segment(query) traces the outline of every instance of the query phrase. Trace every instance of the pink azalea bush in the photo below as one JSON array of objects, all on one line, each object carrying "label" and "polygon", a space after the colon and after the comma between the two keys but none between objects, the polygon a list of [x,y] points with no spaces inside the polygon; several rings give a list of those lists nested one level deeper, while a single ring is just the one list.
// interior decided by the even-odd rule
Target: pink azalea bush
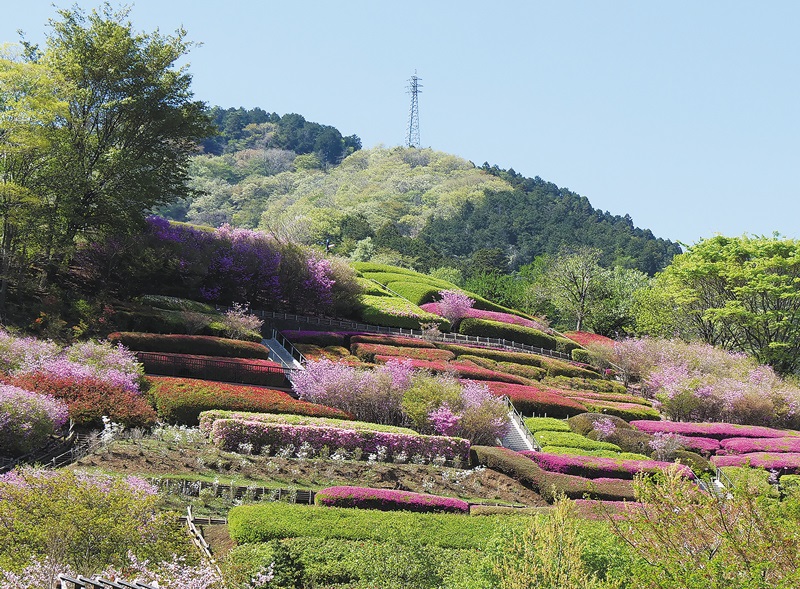
[{"label": "pink azalea bush", "polygon": [[659,432],[676,434],[684,436],[698,436],[721,440],[734,437],[763,438],[779,438],[789,436],[800,435],[800,432],[789,431],[759,426],[753,426],[724,423],[699,423],[664,421],[636,420],[629,423],[641,431],[652,434]]},{"label": "pink azalea bush", "polygon": [[[634,475],[641,472],[652,474],[660,473],[674,466],[674,463],[651,460],[634,460],[563,454],[553,454],[541,452],[522,451],[521,454],[531,459],[543,469],[550,472],[555,472],[579,476],[592,479],[601,478],[610,478],[633,479]],[[684,466],[679,466],[681,475],[689,478],[693,477],[691,470]]]},{"label": "pink azalea bush", "polygon": [[454,498],[390,489],[377,489],[349,486],[338,486],[322,489],[315,494],[315,504],[331,507],[342,507],[376,509],[386,511],[403,510],[415,512],[458,513],[469,513],[469,506],[467,502]]},{"label": "pink azalea bush", "polygon": [[471,298],[463,292],[448,290],[439,291],[440,299],[438,303],[438,314],[448,319],[454,327],[462,318],[466,317],[469,311],[475,305],[475,300]]},{"label": "pink azalea bush", "polygon": [[800,453],[780,453],[756,452],[754,453],[719,456],[712,457],[712,462],[718,467],[732,466],[761,468],[769,470],[776,470],[781,472],[781,474],[796,474],[800,473]]},{"label": "pink azalea bush", "polygon": [[25,454],[42,446],[50,435],[61,429],[66,424],[68,417],[68,409],[67,404],[49,395],[40,394],[9,385],[0,385],[0,456],[17,456]]},{"label": "pink azalea bush", "polygon": [[326,446],[331,452],[340,448],[348,452],[352,452],[358,449],[365,457],[371,454],[386,453],[387,458],[394,459],[402,453],[407,457],[418,455],[430,460],[440,455],[447,460],[457,459],[462,461],[468,459],[470,444],[468,440],[449,437],[399,434],[360,430],[349,430],[332,427],[301,426],[230,419],[222,419],[214,421],[211,432],[211,438],[216,445],[225,450],[234,451],[242,444],[251,444],[254,451],[260,451],[266,446],[275,451],[290,445],[297,449],[307,443],[316,453]]}]

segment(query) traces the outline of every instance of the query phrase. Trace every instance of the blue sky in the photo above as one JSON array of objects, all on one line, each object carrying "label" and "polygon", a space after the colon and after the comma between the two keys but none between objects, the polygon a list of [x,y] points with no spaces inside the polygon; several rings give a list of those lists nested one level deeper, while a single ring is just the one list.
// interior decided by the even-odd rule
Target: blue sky
[{"label": "blue sky", "polygon": [[[196,97],[212,105],[259,107],[281,114],[292,112],[361,137],[365,147],[404,143],[410,100],[404,89],[416,69],[423,86],[419,104],[421,145],[542,178],[586,196],[596,208],[633,217],[634,223],[660,236],[690,244],[717,233],[800,236],[800,114],[800,2],[683,1],[512,1],[430,0],[380,1],[134,0],[130,17],[137,29],[171,31],[183,24],[192,40],[204,43],[189,55]],[[50,0],[3,1],[0,41],[16,41],[16,29],[23,29],[31,41],[43,40],[46,20],[56,14]],[[81,1],[77,3],[88,10],[98,3]]]}]

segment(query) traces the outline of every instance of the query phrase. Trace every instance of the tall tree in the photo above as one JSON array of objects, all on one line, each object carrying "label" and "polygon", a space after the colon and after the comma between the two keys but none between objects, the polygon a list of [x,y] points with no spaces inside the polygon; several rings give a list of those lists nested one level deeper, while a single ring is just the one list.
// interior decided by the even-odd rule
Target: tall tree
[{"label": "tall tree", "polygon": [[596,249],[584,247],[572,251],[564,250],[557,256],[553,257],[545,274],[544,287],[550,299],[558,311],[563,315],[571,317],[575,322],[577,331],[581,330],[593,304],[600,299],[604,291],[604,269],[598,264],[602,253]]},{"label": "tall tree", "polygon": [[57,167],[49,178],[52,197],[48,220],[48,252],[69,252],[78,237],[108,232],[124,232],[138,224],[152,207],[165,204],[188,193],[186,184],[189,158],[195,151],[199,140],[211,132],[203,103],[192,100],[191,77],[186,68],[175,65],[192,47],[183,28],[170,37],[158,33],[137,33],[128,19],[129,9],[115,10],[107,3],[88,14],[78,7],[58,11],[59,20],[52,20],[41,63],[59,73],[66,80],[68,108],[56,147]]},{"label": "tall tree", "polygon": [[[654,298],[655,304],[675,307],[687,320],[692,329],[688,335],[712,344],[753,354],[760,362],[769,364],[782,373],[794,372],[800,368],[800,261],[800,241],[775,237],[732,237],[717,236],[700,242],[675,259],[656,279],[656,286],[664,295]],[[651,329],[658,331],[659,326],[651,322]],[[658,317],[653,312],[648,317]]]},{"label": "tall tree", "polygon": [[40,64],[27,62],[9,45],[0,51],[0,314],[4,312],[8,285],[13,270],[24,266],[24,252],[32,250],[30,238],[37,235],[38,216],[44,204],[36,181],[50,161],[56,122],[63,113],[66,105],[59,98],[60,85],[56,74]]}]

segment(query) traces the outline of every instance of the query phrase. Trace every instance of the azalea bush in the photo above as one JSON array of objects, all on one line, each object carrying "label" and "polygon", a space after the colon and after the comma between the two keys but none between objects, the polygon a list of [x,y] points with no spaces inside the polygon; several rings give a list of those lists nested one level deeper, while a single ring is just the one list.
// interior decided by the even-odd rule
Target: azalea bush
[{"label": "azalea bush", "polygon": [[411,329],[420,329],[421,324],[436,324],[441,331],[449,331],[450,327],[449,321],[442,317],[427,312],[410,302],[401,298],[369,295],[361,295],[359,299],[360,305],[359,315],[364,322],[375,325]]},{"label": "azalea bush", "polygon": [[526,416],[536,415],[560,418],[568,417],[586,412],[587,408],[579,402],[569,398],[552,389],[543,388],[500,382],[488,382],[487,385],[492,393],[499,396],[507,395],[516,409]]},{"label": "azalea bush", "polygon": [[[543,452],[522,451],[521,454],[531,459],[546,471],[580,476],[591,479],[602,478],[618,478],[632,480],[637,473],[657,474],[673,466],[673,463],[650,460],[633,460],[561,454],[550,454]],[[680,466],[679,471],[682,476],[693,478],[691,470],[684,466]]]},{"label": "azalea bush", "polygon": [[[544,319],[534,320],[509,313],[479,309],[469,306],[460,317],[465,317],[483,319],[520,326],[533,328],[545,332],[550,332],[549,327]],[[434,302],[421,305],[420,307],[429,312],[447,317],[444,313],[441,302]]]},{"label": "azalea bush", "polygon": [[186,378],[152,377],[148,380],[150,384],[147,394],[155,406],[161,420],[171,424],[197,425],[201,412],[212,409],[296,414],[323,417],[348,418],[347,414],[341,410],[295,399],[285,392],[259,387],[254,387]]},{"label": "azalea bush", "polygon": [[721,449],[728,454],[742,454],[758,452],[781,453],[779,452],[796,453],[800,453],[800,436],[791,436],[793,437],[775,438],[729,438],[722,440],[719,444]]},{"label": "azalea bush", "polygon": [[199,427],[202,432],[210,434],[214,422],[218,419],[233,419],[249,421],[256,421],[294,425],[323,426],[341,429],[375,431],[390,433],[397,433],[409,435],[419,435],[413,429],[401,427],[377,424],[340,418],[305,415],[294,413],[260,413],[240,411],[218,410],[203,411],[199,417]]},{"label": "azalea bush", "polygon": [[321,489],[315,495],[315,504],[330,507],[345,507],[371,509],[377,509],[383,511],[394,511],[399,510],[428,513],[469,513],[469,506],[467,502],[454,498],[390,489],[377,489],[348,486],[338,486]]},{"label": "azalea bush", "polygon": [[670,419],[685,421],[721,421],[745,424],[800,428],[800,389],[779,377],[769,366],[761,365],[745,354],[725,351],[706,344],[688,344],[680,341],[643,338],[616,342],[607,358],[621,368],[626,379],[641,382],[644,393],[657,400],[663,413]]},{"label": "azalea bush", "polygon": [[439,456],[447,460],[467,460],[470,445],[468,440],[453,437],[411,435],[358,430],[348,430],[335,427],[292,425],[231,419],[213,421],[211,436],[214,443],[224,450],[235,451],[243,444],[251,445],[256,453],[268,446],[272,452],[290,446],[298,448],[306,444],[317,453],[326,446],[330,451],[341,449],[349,453],[358,450],[364,458],[371,454],[385,453],[388,459],[396,460],[400,454],[406,457],[420,456],[428,462]]},{"label": "azalea bush", "polygon": [[137,390],[131,391],[122,384],[116,384],[92,376],[71,374],[69,370],[66,374],[51,372],[31,372],[17,374],[0,378],[10,385],[59,399],[67,404],[69,416],[77,425],[91,427],[101,427],[103,415],[127,427],[150,427],[156,422],[157,416],[153,408]]},{"label": "azalea bush", "polygon": [[454,359],[455,355],[451,351],[437,349],[430,347],[403,347],[383,344],[358,342],[351,345],[351,351],[353,355],[364,361],[370,362],[375,360],[376,355],[383,356],[394,356],[405,358],[424,360],[435,362],[445,362]]},{"label": "azalea bush", "polygon": [[678,434],[678,435],[695,437],[696,436],[712,438],[719,440],[736,437],[759,438],[781,438],[791,434],[800,436],[800,432],[795,432],[759,426],[753,426],[724,423],[699,423],[641,420],[643,421],[633,421],[629,424],[637,429],[652,434],[657,432]]},{"label": "azalea bush", "polygon": [[40,394],[9,385],[0,385],[0,456],[20,456],[38,448],[44,444],[49,436],[58,431],[66,424],[68,417],[67,404],[49,395]]},{"label": "azalea bush", "polygon": [[187,378],[224,381],[245,384],[278,387],[288,386],[288,381],[285,370],[281,364],[269,360],[223,357],[170,353],[142,353],[140,357],[148,373],[162,375],[168,375]]},{"label": "azalea bush", "polygon": [[350,344],[362,343],[375,344],[379,344],[389,346],[396,346],[406,348],[410,347],[425,348],[436,348],[433,344],[423,339],[412,337],[382,334],[352,334],[349,339]]},{"label": "azalea bush", "polygon": [[269,359],[269,350],[259,342],[236,340],[211,336],[198,335],[162,334],[135,332],[115,332],[108,335],[109,341],[118,342],[132,350],[197,355],[238,358]]},{"label": "azalea bush", "polygon": [[762,468],[768,470],[774,470],[784,474],[800,474],[800,453],[790,453],[778,452],[774,453],[766,452],[755,452],[751,453],[720,456],[714,456],[711,461],[718,467],[724,467],[729,466]]}]

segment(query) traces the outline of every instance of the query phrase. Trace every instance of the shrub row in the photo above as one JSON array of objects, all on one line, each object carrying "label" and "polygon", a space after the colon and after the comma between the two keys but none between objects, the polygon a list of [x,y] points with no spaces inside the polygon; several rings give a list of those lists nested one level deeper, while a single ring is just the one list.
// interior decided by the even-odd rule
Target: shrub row
[{"label": "shrub row", "polygon": [[[529,383],[530,381],[522,377],[506,374],[489,370],[459,362],[437,362],[410,358],[411,368],[419,370],[428,370],[434,373],[453,373],[464,379],[479,380],[483,381],[493,380],[507,383],[520,385]],[[374,361],[380,363],[385,363],[392,360],[396,361],[398,357],[394,356],[375,355]]]},{"label": "shrub row", "polygon": [[[390,540],[399,544],[408,544],[471,549],[482,549],[493,535],[497,525],[493,518],[475,518],[454,514],[425,514],[401,511],[388,513],[375,510],[357,510],[341,508],[312,507],[275,502],[256,505],[237,506],[230,510],[228,517],[228,525],[231,538],[238,544],[265,542],[275,539],[308,537],[366,541],[375,540],[383,542]],[[508,518],[505,522],[514,529],[522,530],[525,523],[525,518]]]},{"label": "shrub row", "polygon": [[[544,332],[548,329],[544,322],[530,319],[514,314],[502,312],[485,310],[476,308],[467,309],[466,317],[473,318],[490,320],[510,324],[537,329]],[[440,314],[440,308],[437,302],[422,304],[421,306],[424,310],[436,314]]]},{"label": "shrub row", "polygon": [[566,337],[582,346],[599,345],[612,347],[614,344],[614,340],[605,336],[593,333],[580,331],[570,331],[563,334]]},{"label": "shrub row", "polygon": [[509,397],[515,408],[524,415],[544,415],[559,418],[569,417],[587,411],[586,407],[580,403],[550,390],[543,390],[537,387],[518,385],[500,382],[486,382],[491,392],[499,396],[505,395]]},{"label": "shrub row", "polygon": [[577,390],[568,388],[564,389],[556,379],[547,379],[546,384],[553,386],[561,390],[565,396],[590,400],[619,403],[635,404],[647,407],[653,407],[650,401],[641,397],[634,395],[615,393],[594,392],[590,390]]},{"label": "shrub row", "polygon": [[307,330],[285,330],[280,333],[293,344],[312,344],[323,347],[332,346],[336,346],[349,347],[348,339],[349,333],[345,332],[319,331]]},{"label": "shrub row", "polygon": [[157,414],[141,394],[96,378],[78,378],[71,376],[61,376],[52,373],[33,372],[10,376],[2,376],[2,381],[22,389],[52,396],[67,403],[69,416],[77,425],[91,427],[103,427],[102,417],[106,416],[116,423],[120,423],[128,427],[150,427],[157,421]]},{"label": "shrub row", "polygon": [[[330,417],[320,417],[295,413],[258,413],[222,410],[208,410],[200,413],[199,420],[200,430],[207,434],[211,432],[214,421],[218,419],[231,419],[272,423],[280,423],[292,425],[325,426],[346,429],[372,431],[410,435],[421,435],[409,428],[371,423]],[[309,404],[315,407],[323,407],[319,405]]]},{"label": "shrub row", "polygon": [[284,388],[290,386],[281,365],[267,360],[220,357],[170,353],[158,353],[156,357],[141,355],[140,358],[147,374],[230,382],[245,384]]},{"label": "shrub row", "polygon": [[603,450],[622,451],[618,445],[608,442],[593,440],[575,433],[569,432],[542,431],[536,434],[536,440],[542,446],[554,446],[578,448],[588,450]]},{"label": "shrub row", "polygon": [[357,343],[364,343],[406,347],[427,348],[435,348],[434,344],[419,338],[381,334],[358,334],[351,336],[349,341],[350,345]]},{"label": "shrub row", "polygon": [[551,454],[595,457],[631,460],[651,460],[649,455],[631,452],[620,452],[608,450],[586,450],[578,448],[555,446],[544,446],[541,451]]},{"label": "shrub row", "polygon": [[584,379],[600,379],[599,373],[580,366],[556,359],[550,358],[542,358],[542,367],[547,370],[547,374],[548,378],[559,377],[559,376]]},{"label": "shrub row", "polygon": [[720,447],[728,454],[743,454],[760,452],[779,453],[800,453],[800,437],[784,437],[782,438],[731,438],[725,439],[720,442]]},{"label": "shrub row", "polygon": [[569,377],[565,376],[554,376],[548,378],[548,383],[559,388],[583,391],[589,391],[601,394],[617,394],[626,397],[613,399],[629,402],[639,402],[650,405],[649,401],[640,396],[628,394],[627,388],[621,383],[616,381],[599,379],[595,377],[590,379]]},{"label": "shrub row", "polygon": [[459,327],[459,333],[466,335],[502,339],[555,351],[557,347],[556,338],[537,329],[485,319],[468,317],[461,320]]},{"label": "shrub row", "polygon": [[510,362],[537,367],[543,367],[543,357],[529,353],[517,352],[512,352],[503,350],[464,345],[437,343],[436,347],[454,352],[458,358],[464,355],[475,356],[492,360],[499,362]]},{"label": "shrub row", "polygon": [[530,379],[540,381],[546,376],[547,372],[545,369],[516,363],[506,362],[498,362],[496,364],[499,371],[508,373]]},{"label": "shrub row", "polygon": [[160,334],[133,332],[114,332],[108,336],[109,341],[121,343],[130,349],[136,351],[146,351],[237,358],[260,359],[269,359],[269,350],[259,343],[208,336],[196,335]]},{"label": "shrub row", "polygon": [[800,473],[800,453],[779,453],[758,452],[754,453],[723,456],[716,456],[712,458],[712,462],[718,467],[731,466],[746,466],[771,470],[777,470],[784,474],[796,474]]},{"label": "shrub row", "polygon": [[356,280],[361,289],[361,293],[366,295],[391,297],[393,295],[380,285],[372,280],[362,277],[357,277]]},{"label": "shrub row", "polygon": [[349,363],[353,363],[362,364],[362,362],[350,354],[349,349],[341,346],[330,346],[322,347],[312,344],[296,344],[295,347],[299,351],[309,360],[313,360],[317,361],[325,359],[336,362],[345,361]]},{"label": "shrub row", "polygon": [[707,456],[707,455],[714,454],[721,448],[719,439],[697,436],[679,436],[679,440],[682,446],[687,450],[700,453]]},{"label": "shrub row", "polygon": [[396,297],[387,297],[368,295],[361,295],[359,299],[360,307],[359,311],[361,319],[367,323],[375,325],[411,329],[420,329],[420,323],[436,323],[441,331],[450,331],[450,324],[448,320],[426,312],[409,302]]},{"label": "shrub row", "polygon": [[569,432],[570,428],[566,420],[549,417],[531,417],[524,420],[525,424],[531,432],[535,433],[539,431],[556,431]]},{"label": "shrub row", "polygon": [[577,476],[546,471],[521,454],[505,448],[482,446],[474,446],[471,450],[471,461],[476,464],[480,464],[509,476],[538,493],[549,502],[562,493],[571,498],[582,498],[587,496],[592,498],[616,500],[623,499],[633,499],[634,495],[631,481],[619,479],[600,478],[593,480]]},{"label": "shrub row", "polygon": [[170,423],[188,425],[198,425],[200,413],[212,409],[296,414],[309,416],[347,418],[347,414],[340,410],[304,401],[297,400],[284,392],[269,389],[184,378],[160,377],[150,377],[150,386],[147,394],[156,409],[161,420]]},{"label": "shrub row", "polygon": [[575,396],[574,399],[586,406],[589,411],[619,417],[627,421],[648,419],[653,420],[661,419],[658,411],[651,407],[636,403],[629,403],[606,401],[582,397],[584,396]]},{"label": "shrub row", "polygon": [[191,334],[220,337],[224,337],[227,329],[220,319],[222,315],[193,312],[156,309],[133,309],[124,307],[116,310],[113,316],[113,324],[115,329],[126,332],[142,332],[166,334]]},{"label": "shrub row", "polygon": [[469,513],[469,504],[461,500],[447,497],[390,489],[377,489],[349,486],[336,486],[323,489],[317,492],[315,496],[315,504],[330,507],[341,507],[375,509],[383,511],[394,511],[401,510],[422,513]]},{"label": "shrub row", "polygon": [[411,280],[402,280],[400,281],[392,281],[387,283],[388,288],[404,298],[419,306],[420,305],[431,302],[438,298],[442,287]]},{"label": "shrub row", "polygon": [[176,297],[160,295],[143,295],[137,299],[139,303],[160,309],[166,310],[192,312],[215,315],[220,314],[214,306],[207,303]]},{"label": "shrub row", "polygon": [[725,423],[699,423],[643,420],[630,422],[633,426],[642,431],[653,433],[659,432],[666,433],[673,433],[686,436],[695,436],[708,437],[721,440],[727,438],[736,437],[765,438],[772,437],[777,438],[800,435],[800,431],[782,430],[760,426],[754,426]]},{"label": "shrub row", "polygon": [[365,455],[379,452],[379,448],[386,448],[387,458],[392,459],[402,452],[409,457],[418,455],[431,459],[437,456],[442,456],[448,460],[462,460],[467,459],[470,445],[468,440],[441,436],[426,436],[343,429],[338,428],[295,425],[229,419],[215,421],[212,426],[211,437],[215,444],[225,450],[234,451],[238,449],[240,444],[252,444],[253,450],[259,452],[267,445],[274,451],[292,444],[296,449],[306,443],[316,452],[327,446],[331,451],[340,448],[350,452],[358,449]]},{"label": "shrub row", "polygon": [[[529,458],[546,471],[575,475],[591,479],[598,478],[618,478],[632,480],[637,473],[645,473],[654,474],[662,472],[671,467],[673,463],[650,460],[634,460],[564,454],[553,454],[541,452],[522,451],[521,454]],[[682,466],[679,471],[682,476],[692,478],[693,474],[689,468]]]},{"label": "shrub row", "polygon": [[351,351],[353,355],[366,362],[374,362],[376,355],[383,356],[391,356],[429,361],[434,362],[446,362],[455,358],[455,355],[450,351],[433,348],[413,347],[402,347],[391,345],[372,343],[355,343],[351,345]]}]

